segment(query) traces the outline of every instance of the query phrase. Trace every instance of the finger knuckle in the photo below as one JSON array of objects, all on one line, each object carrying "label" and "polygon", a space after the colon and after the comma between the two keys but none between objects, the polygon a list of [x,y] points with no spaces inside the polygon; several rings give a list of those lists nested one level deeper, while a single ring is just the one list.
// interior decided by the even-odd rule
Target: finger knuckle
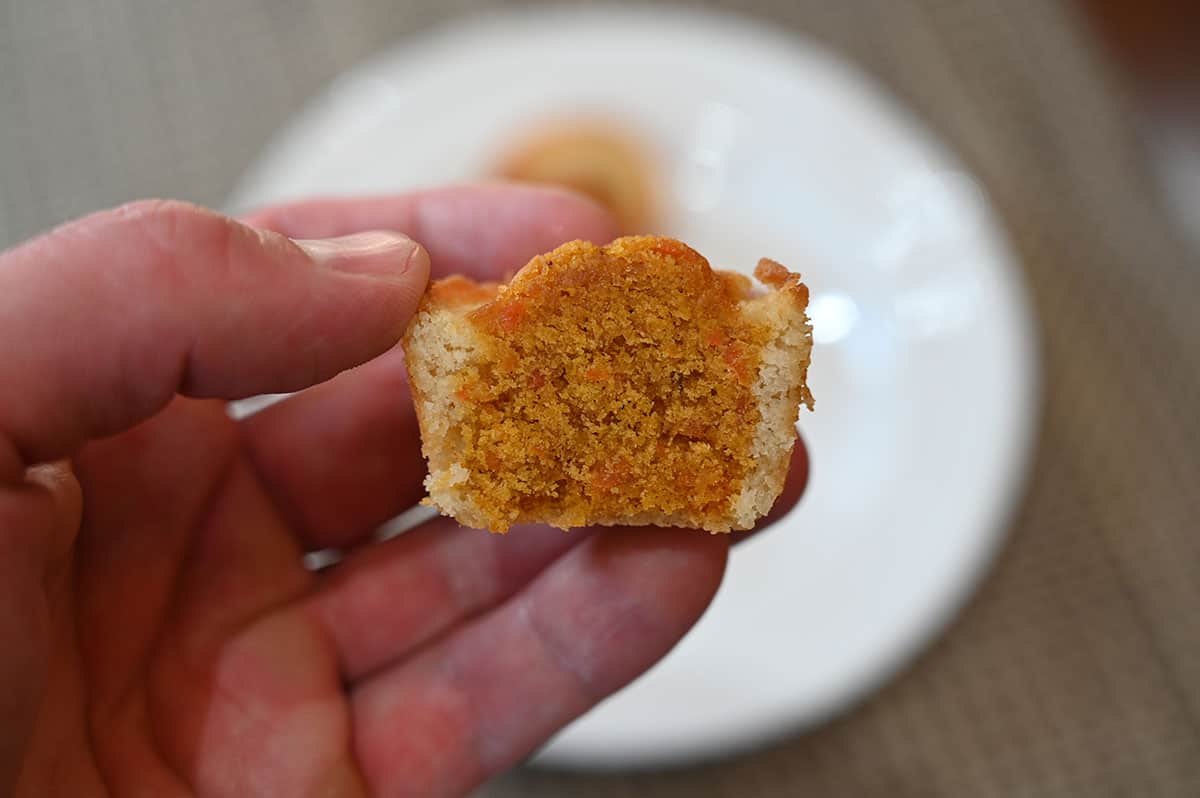
[{"label": "finger knuckle", "polygon": [[185,272],[179,277],[195,277],[196,266],[204,264],[206,272],[218,271],[231,261],[230,254],[235,248],[241,229],[233,220],[209,210],[187,202],[176,200],[151,199],[132,202],[113,210],[113,217],[120,226],[127,226],[131,239],[144,242],[150,256],[138,260],[155,274]]}]

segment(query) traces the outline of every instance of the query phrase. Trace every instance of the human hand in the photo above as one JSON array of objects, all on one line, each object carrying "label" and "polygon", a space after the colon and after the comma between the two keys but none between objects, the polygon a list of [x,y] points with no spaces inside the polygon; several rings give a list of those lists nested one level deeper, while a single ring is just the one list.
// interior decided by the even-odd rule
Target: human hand
[{"label": "human hand", "polygon": [[[268,210],[241,224],[180,203],[140,203],[82,219],[0,256],[0,772],[0,791],[32,796],[457,795],[520,760],[560,727],[658,660],[701,615],[722,578],[729,538],[668,529],[577,531],[520,528],[501,538],[438,519],[387,543],[369,545],[373,529],[420,498],[424,466],[397,340],[416,306],[430,270],[496,278],[569,238],[611,239],[612,222],[598,207],[565,193],[487,186],[386,199],[323,201]],[[239,423],[227,418],[223,400],[301,388],[322,383]],[[302,566],[302,553],[328,546],[350,551],[341,565],[315,575]],[[785,505],[804,487],[805,459],[799,446]],[[429,250],[398,234],[367,234],[339,241],[295,242],[378,229],[403,230]]]}]

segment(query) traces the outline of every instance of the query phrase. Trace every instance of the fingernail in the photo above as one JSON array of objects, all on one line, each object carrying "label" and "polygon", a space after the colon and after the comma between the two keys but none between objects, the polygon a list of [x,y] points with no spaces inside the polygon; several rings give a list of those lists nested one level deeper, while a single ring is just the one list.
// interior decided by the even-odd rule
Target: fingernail
[{"label": "fingernail", "polygon": [[406,272],[417,257],[422,256],[421,246],[402,234],[384,231],[370,231],[329,239],[295,240],[295,244],[305,251],[318,265],[341,272],[385,276],[398,276]]}]

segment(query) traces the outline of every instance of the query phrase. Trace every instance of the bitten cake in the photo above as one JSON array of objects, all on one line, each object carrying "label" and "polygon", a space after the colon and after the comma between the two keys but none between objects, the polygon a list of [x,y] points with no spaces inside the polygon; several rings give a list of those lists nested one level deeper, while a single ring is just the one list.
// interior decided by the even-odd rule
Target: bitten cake
[{"label": "bitten cake", "polygon": [[403,341],[428,470],[429,502],[465,525],[503,532],[516,523],[541,522],[564,528],[588,525],[652,525],[692,527],[718,533],[749,528],[767,513],[782,490],[794,442],[799,405],[813,406],[806,382],[812,333],[806,314],[808,290],[799,277],[769,259],[760,261],[754,275],[768,290],[756,295],[747,276],[713,270],[704,258],[681,242],[661,237],[629,237],[601,247],[578,240],[532,260],[506,285],[477,283],[458,275],[432,283]]}]

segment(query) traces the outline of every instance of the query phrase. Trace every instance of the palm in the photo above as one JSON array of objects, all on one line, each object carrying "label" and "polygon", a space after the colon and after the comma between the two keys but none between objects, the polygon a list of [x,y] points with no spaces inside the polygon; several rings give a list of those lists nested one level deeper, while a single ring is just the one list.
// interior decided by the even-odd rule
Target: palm
[{"label": "palm", "polygon": [[[52,689],[58,727],[43,730],[43,740],[91,740],[74,753],[91,777],[119,795],[359,795],[371,785],[391,785],[389,794],[456,793],[528,752],[558,724],[640,671],[647,651],[661,655],[680,631],[674,612],[695,615],[707,601],[724,557],[719,542],[662,530],[589,543],[593,551],[527,584],[540,570],[588,536],[525,527],[504,540],[438,520],[405,538],[359,551],[329,574],[313,575],[301,565],[306,535],[284,519],[305,510],[278,504],[278,476],[262,472],[256,444],[289,416],[323,399],[319,392],[238,427],[214,403],[178,399],[162,415],[116,438],[89,446],[75,461],[87,508],[76,547],[73,587],[56,622],[65,637],[74,624],[79,651],[62,648],[53,669],[64,684],[77,681],[80,691]],[[655,599],[665,604],[652,612],[632,587],[630,565],[666,581],[679,569],[690,570],[693,588]],[[527,707],[537,697],[555,704],[543,719]],[[621,612],[595,619],[598,594]],[[606,651],[562,651],[581,643],[618,645]],[[620,559],[635,550],[639,561]]]},{"label": "palm", "polygon": [[181,400],[160,417],[131,432],[85,450],[76,463],[87,510],[77,546],[74,604],[82,695],[53,690],[52,695],[74,699],[60,711],[63,722],[85,720],[92,743],[96,773],[115,794],[169,795],[188,792],[218,795],[356,795],[360,781],[350,748],[350,711],[339,676],[337,654],[315,615],[304,609],[315,579],[301,565],[299,542],[259,483],[234,426],[214,404]]}]

